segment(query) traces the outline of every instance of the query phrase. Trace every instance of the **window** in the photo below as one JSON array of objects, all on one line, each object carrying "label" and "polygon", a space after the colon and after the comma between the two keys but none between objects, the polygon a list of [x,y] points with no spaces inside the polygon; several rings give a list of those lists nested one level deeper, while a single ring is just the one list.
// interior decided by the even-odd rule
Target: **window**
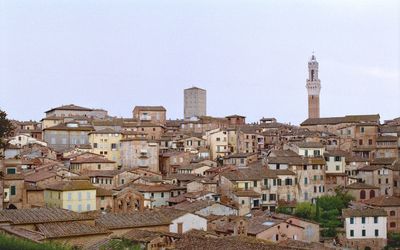
[{"label": "window", "polygon": [[91,205],[89,204],[87,204],[86,209],[87,211],[91,211]]},{"label": "window", "polygon": [[86,199],[89,200],[91,199],[91,194],[92,193],[88,192],[86,194]]},{"label": "window", "polygon": [[366,200],[366,191],[365,190],[361,190],[360,193],[360,199],[364,200],[365,198]]},{"label": "window", "polygon": [[102,201],[105,200],[105,196],[101,196],[100,198]]},{"label": "window", "polygon": [[375,235],[376,237],[379,236],[379,230],[377,229],[375,229]]},{"label": "window", "polygon": [[151,193],[151,197],[154,198],[154,193]]},{"label": "window", "polygon": [[366,236],[366,230],[362,230],[362,236]]},{"label": "window", "polygon": [[71,201],[72,199],[72,194],[70,193],[68,193],[67,196],[68,201]]},{"label": "window", "polygon": [[273,179],[273,186],[276,186],[276,179]]},{"label": "window", "polygon": [[267,200],[267,194],[262,194],[262,200],[265,201]]},{"label": "window", "polygon": [[16,168],[7,168],[7,174],[16,174]]},{"label": "window", "polygon": [[390,228],[395,228],[396,227],[396,223],[394,222],[390,222]]},{"label": "window", "polygon": [[264,186],[268,186],[268,179],[264,179]]},{"label": "window", "polygon": [[257,181],[253,181],[253,186],[256,187],[257,187]]},{"label": "window", "polygon": [[72,210],[72,206],[70,205],[68,205],[67,208],[68,210]]},{"label": "window", "polygon": [[389,214],[391,215],[389,216],[395,216],[396,214],[397,213],[393,210],[392,211],[391,210]]},{"label": "window", "polygon": [[374,144],[372,143],[372,139],[369,139],[368,142],[369,146],[370,145]]},{"label": "window", "polygon": [[282,185],[282,180],[281,179],[277,179],[277,185],[280,186]]},{"label": "window", "polygon": [[82,199],[82,193],[80,192],[78,192],[78,200],[81,201]]},{"label": "window", "polygon": [[245,202],[244,200],[241,200],[241,203],[242,205],[246,203]]},{"label": "window", "polygon": [[101,168],[101,164],[98,164],[97,167],[98,170],[102,169]]},{"label": "window", "polygon": [[314,193],[318,192],[317,191],[317,187],[315,185],[314,187]]},{"label": "window", "polygon": [[93,143],[93,148],[98,148],[98,144],[97,143]]},{"label": "window", "polygon": [[78,204],[78,212],[81,212],[82,210],[82,205],[80,204]]},{"label": "window", "polygon": [[336,165],[336,171],[339,171],[340,170],[340,166]]},{"label": "window", "polygon": [[363,145],[363,140],[361,138],[359,141],[359,145]]},{"label": "window", "polygon": [[341,161],[341,157],[339,156],[335,156],[335,161]]},{"label": "window", "polygon": [[112,150],[116,150],[117,148],[117,144],[116,143],[112,143],[111,146],[111,148]]},{"label": "window", "polygon": [[360,127],[360,132],[363,133],[365,132],[365,128],[364,127]]},{"label": "window", "polygon": [[304,200],[308,200],[308,192],[304,192]]},{"label": "window", "polygon": [[305,150],[305,156],[308,156],[308,150]]},{"label": "window", "polygon": [[350,237],[354,237],[354,230],[350,230]]},{"label": "window", "polygon": [[354,217],[350,217],[350,224],[354,224]]},{"label": "window", "polygon": [[276,194],[270,194],[269,197],[270,202],[271,201],[275,201],[276,199]]},{"label": "window", "polygon": [[315,181],[317,180],[317,176],[315,174],[313,177],[314,182]]},{"label": "window", "polygon": [[374,217],[374,223],[377,224],[378,222],[378,217]]},{"label": "window", "polygon": [[10,186],[10,195],[16,195],[16,186]]},{"label": "window", "polygon": [[161,192],[161,197],[164,198],[164,192]]},{"label": "window", "polygon": [[364,218],[366,217],[362,217],[362,224],[365,224],[366,219]]},{"label": "window", "polygon": [[292,185],[292,179],[287,178],[286,180],[285,178],[285,185],[288,185],[286,186],[291,185]]},{"label": "window", "polygon": [[315,155],[313,156],[320,156],[320,150],[314,150],[313,154]]},{"label": "window", "polygon": [[308,178],[306,176],[304,179],[304,184],[307,185],[308,183]]}]

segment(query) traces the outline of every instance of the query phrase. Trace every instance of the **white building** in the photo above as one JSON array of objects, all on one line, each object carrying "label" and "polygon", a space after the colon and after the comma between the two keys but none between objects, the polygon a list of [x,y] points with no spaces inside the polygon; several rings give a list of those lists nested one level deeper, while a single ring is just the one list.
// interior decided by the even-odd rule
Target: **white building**
[{"label": "white building", "polygon": [[387,215],[386,211],[382,209],[366,208],[360,208],[356,209],[343,209],[342,214],[344,219],[345,233],[345,245],[350,246],[353,248],[358,247],[364,249],[365,246],[368,246],[372,249],[382,249],[386,245],[387,233]]},{"label": "white building", "polygon": [[205,116],[206,114],[206,90],[197,87],[193,87],[184,90],[184,119],[188,119],[192,117],[196,117]]}]

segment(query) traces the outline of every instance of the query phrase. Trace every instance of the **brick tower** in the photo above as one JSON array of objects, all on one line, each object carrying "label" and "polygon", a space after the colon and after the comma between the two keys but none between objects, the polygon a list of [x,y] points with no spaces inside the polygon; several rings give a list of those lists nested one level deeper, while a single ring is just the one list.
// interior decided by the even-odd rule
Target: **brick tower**
[{"label": "brick tower", "polygon": [[320,116],[320,103],[319,98],[321,87],[320,81],[318,77],[318,63],[314,54],[313,54],[308,64],[309,77],[308,77],[306,86],[308,93],[308,118],[319,118]]}]

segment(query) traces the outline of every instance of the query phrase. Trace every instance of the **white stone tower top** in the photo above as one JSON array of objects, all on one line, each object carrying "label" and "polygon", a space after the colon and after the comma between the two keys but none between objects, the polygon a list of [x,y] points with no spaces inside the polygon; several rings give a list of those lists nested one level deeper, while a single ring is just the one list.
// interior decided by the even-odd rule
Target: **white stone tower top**
[{"label": "white stone tower top", "polygon": [[306,87],[308,91],[308,95],[311,96],[319,96],[321,88],[320,79],[319,81],[318,74],[318,68],[319,66],[315,56],[314,54],[314,52],[309,61],[308,64],[309,75],[307,81]]}]

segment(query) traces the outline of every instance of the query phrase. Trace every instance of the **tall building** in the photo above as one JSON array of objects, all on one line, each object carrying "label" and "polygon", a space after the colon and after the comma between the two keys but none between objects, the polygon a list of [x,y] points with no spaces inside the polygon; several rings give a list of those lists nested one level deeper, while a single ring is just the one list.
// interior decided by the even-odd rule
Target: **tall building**
[{"label": "tall building", "polygon": [[307,81],[306,87],[308,92],[308,118],[319,118],[320,116],[320,103],[319,98],[321,87],[320,81],[318,77],[318,63],[314,54],[313,54],[308,64],[309,77]]},{"label": "tall building", "polygon": [[187,119],[196,116],[198,117],[207,115],[206,114],[206,90],[197,87],[193,87],[184,90],[184,118]]}]

